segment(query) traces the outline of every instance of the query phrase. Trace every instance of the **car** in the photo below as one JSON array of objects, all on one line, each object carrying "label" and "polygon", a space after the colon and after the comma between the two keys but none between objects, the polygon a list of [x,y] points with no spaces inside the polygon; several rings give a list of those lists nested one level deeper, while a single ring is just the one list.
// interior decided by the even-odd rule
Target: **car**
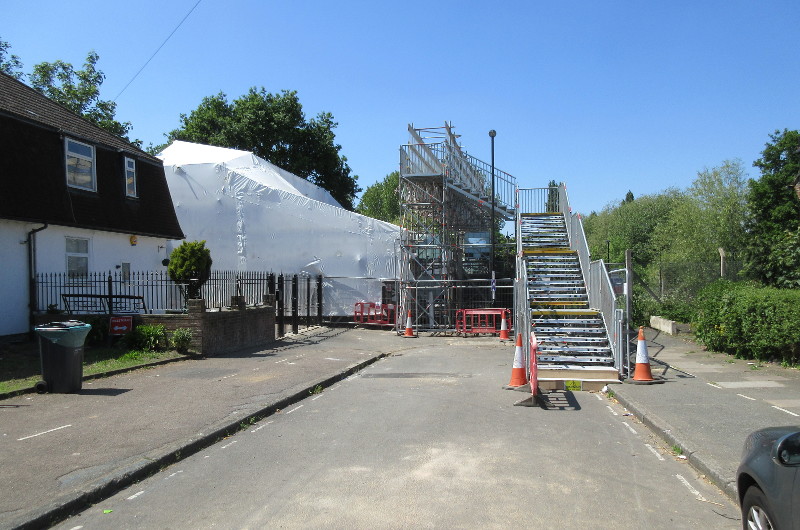
[{"label": "car", "polygon": [[800,437],[800,427],[795,426],[765,428],[752,432],[745,441],[741,461],[736,474],[737,494],[742,513],[743,529],[761,530],[766,529],[800,529]]}]

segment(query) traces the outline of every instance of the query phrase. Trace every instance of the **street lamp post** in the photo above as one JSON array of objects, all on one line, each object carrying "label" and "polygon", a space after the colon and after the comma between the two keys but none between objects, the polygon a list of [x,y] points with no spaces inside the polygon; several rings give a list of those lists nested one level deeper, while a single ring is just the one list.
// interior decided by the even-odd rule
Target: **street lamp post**
[{"label": "street lamp post", "polygon": [[491,217],[490,236],[491,246],[490,269],[492,276],[494,276],[495,266],[495,235],[494,231],[495,227],[495,169],[494,146],[494,142],[496,134],[496,130],[490,130],[488,133],[491,139]]}]

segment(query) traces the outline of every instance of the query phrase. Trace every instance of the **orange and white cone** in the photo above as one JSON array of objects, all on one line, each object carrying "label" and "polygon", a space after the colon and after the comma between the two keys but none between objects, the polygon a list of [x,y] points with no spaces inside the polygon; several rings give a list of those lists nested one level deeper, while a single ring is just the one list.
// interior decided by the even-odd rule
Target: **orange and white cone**
[{"label": "orange and white cone", "polygon": [[503,313],[499,338],[501,341],[505,341],[510,340],[508,333],[507,321],[505,317],[505,312],[503,312]]},{"label": "orange and white cone", "polygon": [[410,309],[408,312],[406,327],[405,330],[404,337],[409,337],[414,338],[415,336],[413,330],[412,317],[412,313]]},{"label": "orange and white cone", "polygon": [[511,379],[508,385],[510,387],[517,387],[522,386],[528,383],[522,347],[522,337],[520,333],[517,336],[515,351],[515,355],[512,367]]},{"label": "orange and white cone", "polygon": [[639,330],[635,368],[634,372],[633,381],[654,381],[651,371],[646,341],[644,335],[643,326],[640,326]]}]

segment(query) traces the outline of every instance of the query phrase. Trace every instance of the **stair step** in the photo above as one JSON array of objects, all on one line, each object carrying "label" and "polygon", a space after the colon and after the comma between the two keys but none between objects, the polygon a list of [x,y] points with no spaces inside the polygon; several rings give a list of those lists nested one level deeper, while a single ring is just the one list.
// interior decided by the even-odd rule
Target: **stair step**
[{"label": "stair step", "polygon": [[[536,332],[537,337],[545,337],[552,336],[552,334],[566,334],[566,336],[571,336],[570,334],[577,333],[592,334],[590,335],[599,334],[605,334],[605,329],[601,327],[595,327],[591,328],[583,327],[576,327],[572,328],[566,327],[555,327],[541,326],[537,325],[535,332]],[[562,325],[564,321],[559,321],[558,324]]]},{"label": "stair step", "polygon": [[532,323],[538,326],[544,324],[544,325],[551,324],[561,325],[562,324],[574,324],[582,326],[589,325],[602,325],[603,321],[598,318],[534,318]]},{"label": "stair step", "polygon": [[579,356],[597,356],[611,353],[610,347],[606,346],[552,346],[545,344],[540,344],[540,356],[557,356],[559,352],[565,352],[575,354]]}]

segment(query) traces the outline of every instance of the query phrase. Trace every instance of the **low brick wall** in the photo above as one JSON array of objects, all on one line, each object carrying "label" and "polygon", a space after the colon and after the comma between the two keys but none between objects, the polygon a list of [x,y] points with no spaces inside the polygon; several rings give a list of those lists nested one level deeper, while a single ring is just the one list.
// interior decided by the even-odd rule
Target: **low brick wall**
[{"label": "low brick wall", "polygon": [[[274,297],[265,297],[265,306],[246,307],[242,304],[236,304],[230,309],[208,311],[203,300],[189,300],[188,313],[178,314],[133,314],[133,324],[163,325],[168,333],[180,328],[186,328],[192,330],[192,340],[191,349],[205,356],[213,356],[249,348],[266,346],[275,341],[275,316]],[[37,324],[74,319],[79,320],[87,315],[37,315]]]}]

